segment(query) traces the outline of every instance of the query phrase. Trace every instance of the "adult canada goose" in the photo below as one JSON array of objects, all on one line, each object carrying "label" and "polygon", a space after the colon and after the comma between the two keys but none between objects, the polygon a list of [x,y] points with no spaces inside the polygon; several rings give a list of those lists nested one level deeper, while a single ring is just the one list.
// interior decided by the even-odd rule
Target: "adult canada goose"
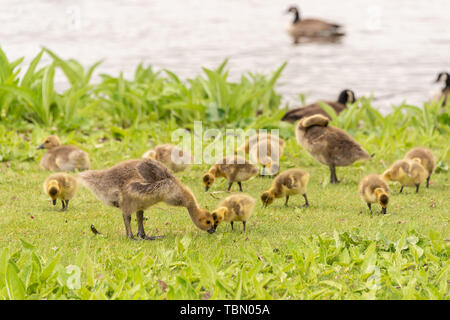
[{"label": "adult canada goose", "polygon": [[[285,121],[293,123],[301,119],[301,118],[317,114],[320,114],[330,119],[332,118],[322,108],[319,103],[315,103],[303,107],[295,108],[290,110],[283,116],[282,121]],[[337,114],[338,114],[347,108],[347,104],[355,103],[356,99],[355,94],[352,90],[346,89],[339,94],[337,101],[326,101],[324,102],[333,108]]]},{"label": "adult canada goose", "polygon": [[48,150],[43,156],[40,162],[41,168],[52,171],[74,171],[75,169],[82,170],[88,170],[90,166],[89,156],[85,151],[81,150],[74,146],[68,145],[61,145],[60,139],[55,134],[47,137],[41,145],[36,148],[39,149],[46,149]]},{"label": "adult canada goose", "polygon": [[292,23],[287,30],[289,34],[293,39],[293,43],[299,43],[300,38],[336,38],[346,35],[339,29],[343,28],[339,24],[331,23],[318,19],[302,19],[299,10],[297,6],[292,6],[288,8],[287,13],[291,13],[294,15],[294,19]]},{"label": "adult canada goose", "polygon": [[344,131],[338,128],[334,127],[328,125],[329,119],[322,115],[315,115],[301,119],[298,123],[295,132],[298,143],[319,162],[330,167],[330,183],[334,184],[339,182],[336,175],[336,166],[348,166],[359,160],[369,159],[370,155],[349,135]]},{"label": "adult canada goose", "polygon": [[152,149],[145,152],[142,158],[147,158],[156,160],[161,162],[167,166],[170,169],[175,172],[181,171],[185,169],[188,165],[193,163],[192,156],[188,152],[181,150],[178,146],[171,144],[161,144],[163,145],[158,145]]},{"label": "adult canada goose", "polygon": [[186,207],[193,222],[197,227],[210,233],[214,233],[218,224],[213,218],[209,212],[199,207],[194,195],[189,188],[185,186],[170,172],[166,166],[156,160],[148,159],[137,159],[124,161],[106,170],[90,170],[78,174],[79,181],[89,189],[105,204],[121,209],[124,221],[127,238],[134,239],[130,224],[132,214],[136,212],[138,227],[138,237],[148,240],[159,238],[146,236],[143,224],[143,214],[145,209],[161,201],[169,205]]},{"label": "adult canada goose", "polygon": [[447,72],[442,72],[438,74],[438,76],[435,82],[439,82],[443,84],[443,88],[441,89],[441,93],[439,97],[436,98],[440,99],[442,97],[444,97],[443,104],[443,106],[445,106],[449,95],[450,95],[450,74]]}]

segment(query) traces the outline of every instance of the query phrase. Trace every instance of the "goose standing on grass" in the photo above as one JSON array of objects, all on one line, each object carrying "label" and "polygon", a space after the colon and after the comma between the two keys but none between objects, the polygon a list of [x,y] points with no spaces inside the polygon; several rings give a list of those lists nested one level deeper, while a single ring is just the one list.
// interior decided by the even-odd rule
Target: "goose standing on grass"
[{"label": "goose standing on grass", "polygon": [[297,125],[295,132],[298,143],[319,162],[330,167],[330,183],[334,184],[339,182],[336,175],[336,166],[348,166],[359,160],[365,160],[371,157],[353,138],[344,131],[338,128],[334,127],[328,125],[329,119],[322,115],[314,115],[300,120]]},{"label": "goose standing on grass", "polygon": [[66,173],[56,173],[49,176],[44,182],[44,192],[48,194],[52,200],[52,204],[56,206],[57,199],[60,199],[62,203],[62,211],[67,210],[69,202],[74,196],[78,186],[77,179],[74,177]]},{"label": "goose standing on grass", "polygon": [[431,176],[435,168],[436,162],[436,158],[433,153],[429,149],[422,147],[415,147],[407,152],[404,158],[405,159],[413,160],[416,159],[427,171],[428,175],[426,181],[426,186],[428,189]]},{"label": "goose standing on grass", "polygon": [[322,20],[316,19],[302,19],[299,10],[297,6],[292,6],[288,8],[287,13],[291,13],[294,15],[294,19],[292,23],[287,30],[289,34],[293,39],[293,43],[297,44],[301,38],[338,38],[346,34],[341,31],[341,25],[327,22]]},{"label": "goose standing on grass", "polygon": [[443,88],[442,88],[439,96],[435,98],[435,100],[439,100],[440,98],[444,97],[443,104],[443,106],[445,106],[448,99],[448,97],[450,94],[450,74],[447,72],[442,72],[438,74],[438,76],[435,82],[439,82],[443,84]]},{"label": "goose standing on grass", "polygon": [[388,181],[398,181],[401,185],[400,193],[402,193],[404,186],[416,186],[416,193],[418,193],[420,185],[423,182],[427,179],[428,173],[426,169],[422,166],[419,158],[415,158],[412,160],[406,159],[398,160],[393,163],[390,168],[383,173],[383,178]]},{"label": "goose standing on grass", "polygon": [[121,209],[125,226],[126,234],[129,239],[134,239],[130,223],[132,214],[136,212],[138,228],[137,236],[142,239],[153,240],[160,237],[147,236],[144,231],[143,220],[144,210],[161,201],[169,205],[186,207],[193,222],[198,228],[209,233],[214,233],[218,224],[208,211],[200,208],[191,190],[185,186],[170,172],[166,166],[155,160],[147,159],[137,159],[124,161],[106,170],[91,170],[77,174],[81,183],[89,189],[105,204]]},{"label": "goose standing on grass", "polygon": [[74,146],[68,145],[61,145],[60,139],[55,134],[47,137],[41,145],[36,148],[39,149],[44,149],[48,150],[43,156],[40,162],[41,168],[51,171],[73,171],[76,169],[81,171],[84,170],[88,170],[90,166],[89,156],[85,151],[81,150]]},{"label": "goose standing on grass", "polygon": [[[321,107],[319,103],[315,103],[306,106],[292,109],[286,112],[282,119],[282,121],[293,123],[305,117],[310,116],[317,114],[320,114],[330,119],[331,121],[331,118],[325,110]],[[338,114],[347,108],[347,104],[355,103],[356,99],[355,94],[352,90],[346,89],[340,93],[337,101],[328,101],[324,102],[333,108],[337,115]]]},{"label": "goose standing on grass", "polygon": [[382,208],[382,213],[386,215],[386,208],[389,201],[389,189],[387,184],[380,175],[374,174],[370,174],[362,179],[359,185],[359,193],[362,201],[366,203],[371,213],[372,213],[371,203],[379,203]]},{"label": "goose standing on grass", "polygon": [[193,163],[192,156],[187,152],[182,150],[175,145],[171,144],[161,144],[163,145],[158,145],[154,148],[145,152],[142,158],[147,158],[159,161],[166,165],[170,169],[175,172],[181,171],[185,169],[188,165]]}]

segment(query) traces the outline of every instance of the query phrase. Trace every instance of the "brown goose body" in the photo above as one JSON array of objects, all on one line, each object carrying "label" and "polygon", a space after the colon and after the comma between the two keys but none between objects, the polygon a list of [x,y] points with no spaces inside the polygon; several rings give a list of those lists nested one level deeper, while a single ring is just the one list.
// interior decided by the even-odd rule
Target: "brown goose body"
[{"label": "brown goose body", "polygon": [[159,145],[143,154],[142,158],[148,158],[156,160],[161,162],[173,171],[176,172],[184,170],[190,164],[192,164],[192,156],[187,152],[185,152],[175,145],[171,144],[162,144],[164,145]]},{"label": "brown goose body", "polygon": [[169,205],[186,207],[193,222],[197,227],[211,233],[215,231],[215,223],[211,216],[207,211],[200,208],[192,192],[185,186],[170,172],[166,166],[155,160],[147,159],[136,159],[122,162],[106,170],[92,170],[77,174],[82,184],[92,191],[102,202],[110,206],[120,208],[122,212],[126,229],[127,237],[134,238],[131,231],[130,222],[132,213],[136,212],[139,230],[138,236],[145,239],[155,239],[146,236],[143,227],[143,211],[149,207],[159,202],[163,202]]},{"label": "brown goose body", "polygon": [[297,125],[295,133],[298,143],[319,162],[330,167],[331,174],[330,183],[338,183],[335,171],[335,166],[348,166],[359,160],[364,160],[370,158],[369,154],[349,135],[344,131],[338,128],[334,127],[328,125],[329,119],[321,115],[315,115],[301,119]]},{"label": "brown goose body", "polygon": [[88,154],[84,151],[74,146],[68,145],[61,145],[59,138],[56,136],[49,136],[44,141],[44,143],[39,146],[38,149],[48,149],[41,159],[40,164],[41,168],[51,171],[61,171],[88,170],[90,166],[90,162]]}]

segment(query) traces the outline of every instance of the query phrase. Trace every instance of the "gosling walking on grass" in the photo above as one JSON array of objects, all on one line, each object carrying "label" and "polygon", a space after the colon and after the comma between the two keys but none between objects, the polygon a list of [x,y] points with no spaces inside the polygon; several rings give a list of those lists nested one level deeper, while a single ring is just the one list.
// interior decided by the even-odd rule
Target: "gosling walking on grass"
[{"label": "gosling walking on grass", "polygon": [[56,173],[49,176],[44,182],[44,192],[49,195],[52,200],[52,204],[56,205],[57,200],[60,199],[62,203],[62,211],[66,211],[68,207],[69,202],[74,196],[76,192],[78,185],[76,178],[66,173]]},{"label": "gosling walking on grass", "polygon": [[246,227],[246,223],[248,219],[251,215],[254,207],[255,201],[251,196],[244,194],[236,194],[230,196],[226,198],[219,204],[218,208],[211,213],[214,217],[216,215],[219,221],[225,221],[230,222],[232,231],[235,220],[236,221],[241,221],[243,224],[243,230],[245,233]]},{"label": "gosling walking on grass", "polygon": [[73,171],[76,169],[80,171],[88,170],[90,166],[90,162],[88,154],[84,151],[72,145],[61,145],[60,139],[55,134],[47,137],[41,145],[36,148],[39,149],[46,149],[47,151],[43,156],[40,162],[41,168],[51,171]]},{"label": "gosling walking on grass", "polygon": [[404,186],[416,186],[416,194],[419,190],[420,184],[427,180],[428,174],[427,170],[422,166],[419,159],[415,158],[414,160],[404,159],[395,161],[390,168],[386,170],[383,174],[383,178],[388,181],[398,181],[401,185],[400,193],[402,193]]},{"label": "gosling walking on grass", "polygon": [[307,207],[309,204],[308,199],[306,194],[307,190],[307,186],[309,179],[309,173],[301,169],[289,169],[279,174],[274,180],[270,189],[261,194],[261,200],[265,208],[272,203],[275,198],[279,198],[286,197],[285,206],[288,206],[289,197],[295,195],[300,194],[304,196],[305,202],[303,206]]},{"label": "gosling walking on grass", "polygon": [[387,184],[380,175],[375,174],[371,174],[361,179],[359,186],[359,193],[362,201],[366,203],[371,213],[373,213],[371,207],[372,203],[379,203],[382,209],[382,213],[386,215],[386,208],[389,201],[389,189]]},{"label": "gosling walking on grass", "polygon": [[407,152],[404,158],[405,159],[413,160],[416,159],[427,171],[428,175],[426,181],[426,186],[428,189],[431,176],[435,168],[436,164],[436,158],[432,152],[432,151],[426,148],[422,147],[415,147]]}]

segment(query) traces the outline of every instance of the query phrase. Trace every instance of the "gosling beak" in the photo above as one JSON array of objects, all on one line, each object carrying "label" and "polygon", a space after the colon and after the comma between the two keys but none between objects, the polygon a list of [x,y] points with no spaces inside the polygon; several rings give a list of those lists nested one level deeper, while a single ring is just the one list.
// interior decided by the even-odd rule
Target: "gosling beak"
[{"label": "gosling beak", "polygon": [[209,186],[206,186],[205,188],[205,192],[207,192],[209,190]]},{"label": "gosling beak", "polygon": [[44,145],[42,144],[38,146],[37,149],[44,149]]},{"label": "gosling beak", "polygon": [[214,227],[206,231],[209,233],[210,234],[211,234],[215,233],[216,229],[216,227]]},{"label": "gosling beak", "polygon": [[52,203],[55,207],[57,200],[56,199],[54,200],[52,200]]},{"label": "gosling beak", "polygon": [[382,207],[382,210],[381,210],[383,214],[386,214],[386,207]]}]

